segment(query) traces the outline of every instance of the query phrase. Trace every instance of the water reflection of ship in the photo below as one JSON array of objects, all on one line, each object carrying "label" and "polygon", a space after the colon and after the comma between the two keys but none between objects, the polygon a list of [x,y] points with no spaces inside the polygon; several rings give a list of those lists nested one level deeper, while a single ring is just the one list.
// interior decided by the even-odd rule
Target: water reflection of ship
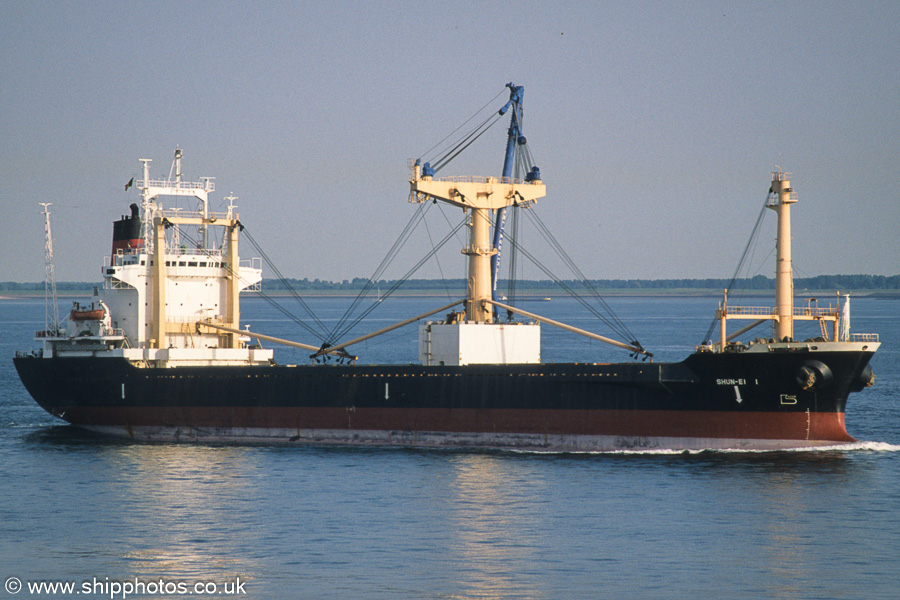
[{"label": "water reflection of ship", "polygon": [[[246,463],[246,451],[233,447],[208,448],[200,452],[188,446],[168,445],[143,445],[139,446],[113,446],[103,454],[116,474],[116,488],[108,493],[121,496],[118,506],[128,506],[130,510],[114,511],[109,516],[111,529],[127,531],[141,539],[141,545],[125,555],[132,567],[131,578],[158,579],[161,573],[174,580],[227,582],[237,580],[251,582],[264,568],[256,559],[232,544],[237,540],[248,543],[244,536],[255,534],[252,528],[242,528],[242,536],[227,535],[235,529],[234,508],[255,501],[259,491],[243,474],[253,466]],[[141,498],[141,503],[129,502],[133,498]],[[261,540],[257,540],[258,547],[266,544]]]},{"label": "water reflection of ship", "polygon": [[542,512],[530,505],[546,491],[540,480],[529,480],[524,489],[520,463],[510,470],[511,465],[488,455],[473,454],[454,457],[452,464],[454,476],[443,493],[447,499],[444,511],[453,525],[454,551],[448,560],[458,561],[455,571],[466,573],[466,579],[459,584],[467,586],[467,596],[481,598],[520,597],[535,597],[534,581],[522,575],[540,571],[547,558],[539,556],[541,532],[552,531],[552,525],[534,521]]}]

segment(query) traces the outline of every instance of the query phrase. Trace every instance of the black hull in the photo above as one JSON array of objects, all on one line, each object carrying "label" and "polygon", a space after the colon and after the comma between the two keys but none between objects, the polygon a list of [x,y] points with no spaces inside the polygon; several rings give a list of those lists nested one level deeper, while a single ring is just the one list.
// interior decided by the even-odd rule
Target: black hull
[{"label": "black hull", "polygon": [[[45,410],[73,424],[90,429],[145,439],[263,441],[504,447],[556,450],[603,450],[638,447],[684,449],[719,448],[778,448],[840,444],[854,441],[845,429],[844,410],[849,393],[858,389],[872,352],[816,352],[807,350],[782,353],[697,353],[678,363],[664,363],[425,366],[418,365],[282,366],[139,368],[123,359],[99,357],[71,358],[16,357],[15,365],[28,391]],[[811,364],[827,367],[833,376],[804,391],[798,382],[798,371]]]}]

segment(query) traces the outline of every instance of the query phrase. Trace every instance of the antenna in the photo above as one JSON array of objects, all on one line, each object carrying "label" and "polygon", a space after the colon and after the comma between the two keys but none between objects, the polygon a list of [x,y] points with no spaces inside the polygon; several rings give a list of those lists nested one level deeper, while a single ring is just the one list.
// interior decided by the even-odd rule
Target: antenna
[{"label": "antenna", "polygon": [[239,198],[235,196],[231,193],[223,199],[229,201],[228,208],[227,216],[228,220],[233,218],[234,210],[237,206],[233,202]]},{"label": "antenna", "polygon": [[45,331],[58,335],[60,322],[59,316],[58,299],[55,278],[55,274],[49,206],[53,203],[38,203],[44,207],[43,214],[45,218]]},{"label": "antenna", "polygon": [[147,252],[153,252],[152,242],[153,238],[151,234],[152,218],[152,214],[149,196],[150,181],[149,170],[152,159],[138,159],[142,164],[142,168],[143,178],[141,190],[141,206],[143,246]]},{"label": "antenna", "polygon": [[180,187],[182,179],[181,165],[182,151],[176,146],[174,162],[175,176],[175,188]]}]

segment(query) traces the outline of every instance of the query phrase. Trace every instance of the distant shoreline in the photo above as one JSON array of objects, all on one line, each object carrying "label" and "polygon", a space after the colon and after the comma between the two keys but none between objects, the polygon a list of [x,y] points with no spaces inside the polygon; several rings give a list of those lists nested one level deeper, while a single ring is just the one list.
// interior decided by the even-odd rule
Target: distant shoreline
[{"label": "distant shoreline", "polygon": [[[596,289],[601,296],[625,298],[629,297],[712,298],[722,298],[722,289],[670,289],[662,288],[641,290],[617,288]],[[565,291],[558,289],[530,290],[526,293],[517,294],[517,299],[521,301],[537,302],[570,297]],[[305,298],[355,298],[361,290],[304,290],[296,292],[298,296]],[[839,290],[842,295],[846,294],[858,298],[868,297],[875,298],[900,299],[900,290]],[[393,293],[391,298],[441,298],[449,296],[446,291],[433,290],[412,290]],[[0,295],[0,300],[39,299],[44,297],[44,291],[3,291]],[[835,291],[795,289],[795,298],[816,297],[821,301],[835,295]],[[93,288],[81,290],[66,290],[58,295],[59,300],[80,299],[93,296]],[[766,298],[774,296],[773,290],[736,290],[733,296]],[[265,296],[279,298],[293,296],[290,292],[283,290],[271,290],[265,292]],[[257,292],[242,292],[242,298],[249,298],[256,296]],[[461,298],[465,296],[465,291],[458,291],[455,295]],[[449,297],[455,296],[452,289]],[[374,299],[375,295],[370,292],[370,296]]]},{"label": "distant shoreline", "polygon": [[[754,296],[774,296],[775,280],[762,275],[731,280],[722,278],[622,279],[592,279],[585,282],[571,279],[557,280],[521,279],[515,282],[514,291],[516,297],[528,299],[569,295],[564,289],[575,290],[578,294],[589,295],[593,291],[609,296],[660,297],[721,297],[726,286],[732,295]],[[266,295],[277,296],[297,294],[304,297],[355,297],[364,289],[368,289],[371,296],[379,296],[395,288],[394,296],[444,297],[448,295],[465,296],[466,279],[411,279],[401,282],[394,280],[371,281],[358,277],[335,281],[316,279],[262,279],[262,287]],[[836,274],[794,278],[795,297],[834,295],[835,291],[859,296],[900,297],[900,275]],[[22,282],[0,281],[0,298],[44,296],[44,282]],[[88,296],[103,283],[84,281],[57,281],[57,295],[77,297]],[[499,294],[508,294],[508,281],[502,278],[496,287]]]}]

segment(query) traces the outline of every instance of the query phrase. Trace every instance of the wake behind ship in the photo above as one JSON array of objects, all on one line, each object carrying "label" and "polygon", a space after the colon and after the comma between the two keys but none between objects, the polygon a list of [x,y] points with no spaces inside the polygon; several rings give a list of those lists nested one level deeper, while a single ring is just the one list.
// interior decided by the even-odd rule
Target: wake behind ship
[{"label": "wake behind ship", "polygon": [[[240,293],[260,289],[261,261],[241,261],[237,248],[243,225],[232,202],[223,214],[208,210],[213,181],[182,182],[180,150],[176,150],[173,179],[151,180],[149,159],[141,159],[140,203],[114,224],[112,254],[102,262],[103,285],[90,305],[74,307],[63,327],[57,317],[36,335],[41,351],[17,353],[14,363],[27,390],[46,411],[81,428],[142,440],[366,444],[441,447],[509,448],[552,451],[600,451],[640,448],[691,449],[773,449],[832,445],[852,442],[844,421],[847,397],[873,383],[870,359],[879,346],[878,335],[849,333],[849,297],[836,307],[795,306],[791,272],[790,208],[798,199],[785,173],[773,173],[767,206],[778,215],[775,308],[729,306],[726,296],[716,312],[718,336],[703,343],[681,362],[657,363],[639,342],[617,340],[562,324],[501,301],[495,292],[505,224],[509,211],[531,211],[546,191],[539,169],[528,162],[530,155],[521,129],[523,88],[509,84],[509,100],[498,113],[511,115],[504,170],[500,177],[435,176],[448,160],[413,164],[409,200],[421,208],[439,201],[461,210],[469,239],[463,250],[469,270],[465,297],[361,338],[312,344],[282,340],[240,326]],[[541,363],[541,326],[560,327],[624,349],[636,359],[620,363]],[[419,365],[362,365],[347,349],[367,339],[419,320]],[[310,364],[284,365],[252,339],[309,349]],[[822,335],[795,341],[794,321],[817,321]],[[165,208],[162,198],[193,198],[197,211]],[[769,336],[742,343],[736,338],[763,323],[772,328]],[[726,324],[737,318],[752,323],[729,335]]]}]

